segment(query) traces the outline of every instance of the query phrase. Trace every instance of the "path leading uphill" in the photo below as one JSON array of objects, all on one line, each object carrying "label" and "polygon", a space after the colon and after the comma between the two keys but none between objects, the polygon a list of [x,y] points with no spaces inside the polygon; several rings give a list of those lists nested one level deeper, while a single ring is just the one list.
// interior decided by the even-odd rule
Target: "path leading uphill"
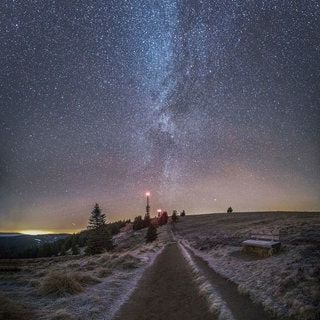
[{"label": "path leading uphill", "polygon": [[[213,320],[218,319],[217,315],[210,313],[206,299],[199,295],[199,289],[195,283],[193,274],[190,266],[182,254],[178,246],[175,242],[171,242],[157,258],[154,263],[145,273],[128,302],[123,305],[114,318],[114,320],[201,320]],[[216,290],[225,303],[234,319],[241,320],[269,320],[274,319],[265,312],[261,306],[253,304],[247,296],[243,296],[238,293],[236,286],[226,280],[213,271],[203,259],[194,255],[191,251],[187,250],[200,271]],[[172,233],[169,232],[169,238],[172,238]]]},{"label": "path leading uphill", "polygon": [[211,320],[216,319],[209,311],[205,298],[199,296],[197,287],[193,279],[193,275],[190,267],[181,252],[176,243],[170,243],[156,259],[154,263],[145,273],[128,302],[124,304],[114,319],[121,320],[191,320],[199,319],[206,320]]}]

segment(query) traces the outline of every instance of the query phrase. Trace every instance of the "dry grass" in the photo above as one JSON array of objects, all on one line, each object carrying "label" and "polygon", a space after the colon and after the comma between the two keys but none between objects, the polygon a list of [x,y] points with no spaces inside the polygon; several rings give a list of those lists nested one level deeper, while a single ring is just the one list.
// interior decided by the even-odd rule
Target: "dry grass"
[{"label": "dry grass", "polygon": [[52,316],[51,320],[74,320],[75,318],[69,313],[65,310],[64,309],[60,309]]},{"label": "dry grass", "polygon": [[99,264],[111,270],[116,269],[121,269],[125,270],[138,268],[141,261],[140,259],[128,253],[124,254],[115,254],[111,255],[107,254],[102,256],[98,261]]},{"label": "dry grass", "polygon": [[39,293],[42,296],[48,296],[63,297],[74,294],[82,292],[85,286],[92,284],[100,283],[101,281],[97,278],[90,275],[90,274],[78,272],[76,273],[65,273],[51,272],[46,276],[40,284]]},{"label": "dry grass", "polygon": [[[249,295],[254,301],[262,303],[267,310],[276,313],[279,317],[284,316],[307,320],[320,319],[320,213],[285,213],[275,212],[273,213],[251,213],[217,214],[194,216],[188,216],[180,220],[176,227],[178,237],[186,239],[196,250],[197,254],[209,261],[211,267],[224,276],[237,283],[240,292]],[[245,253],[241,251],[242,241],[247,240],[251,232],[280,233],[280,240],[282,244],[281,251],[271,256],[260,257],[258,253]]]},{"label": "dry grass", "polygon": [[8,298],[3,294],[0,293],[0,320],[29,320],[34,319],[34,312],[24,305]]},{"label": "dry grass", "polygon": [[40,296],[48,296],[63,297],[81,292],[83,291],[83,286],[77,280],[74,275],[69,273],[65,274],[61,274],[56,272],[50,272],[43,280],[40,286],[39,291]]},{"label": "dry grass", "polygon": [[112,265],[114,268],[118,268],[119,267],[126,270],[129,269],[134,269],[138,267],[140,262],[140,259],[137,258],[130,254],[126,254],[117,258],[112,261]]},{"label": "dry grass", "polygon": [[73,276],[76,280],[77,281],[83,286],[91,285],[96,284],[102,282],[99,279],[87,273],[83,273],[80,272],[76,273]]},{"label": "dry grass", "polygon": [[[125,250],[120,248],[116,252],[92,256],[75,256],[54,258],[26,259],[19,261],[19,270],[16,271],[16,263],[11,261],[7,269],[8,262],[0,261],[0,265],[4,266],[4,270],[0,270],[0,292],[4,292],[0,299],[0,320],[20,319],[25,320],[31,319],[44,320],[84,320],[93,319],[98,320],[111,319],[115,312],[130,294],[144,270],[151,262],[161,249],[161,245],[158,243],[145,247],[144,231],[136,234],[124,235],[116,241],[120,244],[124,238],[125,245],[135,249]],[[140,252],[141,247],[145,250]],[[129,244],[132,238],[133,243]]]},{"label": "dry grass", "polygon": [[112,270],[108,268],[100,268],[97,270],[97,274],[98,278],[104,278],[110,276],[112,274]]}]

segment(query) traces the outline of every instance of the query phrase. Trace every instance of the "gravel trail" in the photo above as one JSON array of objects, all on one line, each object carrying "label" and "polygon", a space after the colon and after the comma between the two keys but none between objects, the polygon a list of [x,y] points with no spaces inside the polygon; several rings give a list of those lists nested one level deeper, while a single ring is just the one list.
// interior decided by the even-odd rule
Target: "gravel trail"
[{"label": "gravel trail", "polygon": [[[195,281],[195,276],[189,263],[183,255],[176,242],[170,227],[168,227],[168,235],[171,242],[156,259],[152,266],[148,268],[129,300],[121,308],[115,316],[113,320],[182,320],[218,320],[219,316],[209,311],[209,304],[204,296],[200,296],[198,287]],[[223,301],[230,314],[230,318],[238,320],[270,320],[277,319],[265,312],[261,305],[254,304],[248,296],[241,295],[237,290],[236,285],[228,281],[217,273],[209,266],[207,262],[200,257],[195,255],[190,249],[186,248],[193,262],[204,278],[214,287],[217,294]]]},{"label": "gravel trail", "polygon": [[146,270],[145,274],[138,284],[138,286],[127,303],[125,303],[113,319],[120,320],[145,320],[193,320],[197,319],[206,320],[213,320],[218,318],[209,311],[208,305],[204,297],[200,296],[197,286],[193,280],[193,276],[191,268],[183,256],[176,243],[170,243],[156,259],[154,263],[150,268]]}]

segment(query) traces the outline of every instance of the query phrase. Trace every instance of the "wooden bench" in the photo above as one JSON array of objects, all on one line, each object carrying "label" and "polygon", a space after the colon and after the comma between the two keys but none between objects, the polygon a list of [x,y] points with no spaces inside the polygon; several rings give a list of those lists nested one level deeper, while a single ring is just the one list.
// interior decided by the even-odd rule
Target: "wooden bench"
[{"label": "wooden bench", "polygon": [[253,252],[258,254],[261,256],[270,256],[279,251],[281,247],[280,236],[280,234],[264,233],[251,233],[250,235],[250,239],[246,240],[242,242],[242,251],[247,253],[249,252]]}]

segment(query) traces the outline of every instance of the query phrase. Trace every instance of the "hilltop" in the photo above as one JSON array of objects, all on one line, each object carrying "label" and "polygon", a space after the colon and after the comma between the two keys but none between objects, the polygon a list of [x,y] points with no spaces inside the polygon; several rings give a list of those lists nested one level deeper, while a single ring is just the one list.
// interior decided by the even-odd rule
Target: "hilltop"
[{"label": "hilltop", "polygon": [[[221,320],[223,314],[228,314],[229,304],[222,297],[214,284],[209,286],[207,276],[213,272],[226,281],[234,285],[238,293],[246,295],[251,300],[260,305],[271,315],[277,319],[314,319],[320,315],[319,293],[320,277],[320,213],[286,212],[263,213],[247,213],[192,215],[181,217],[175,225],[164,226],[157,229],[159,239],[149,244],[145,244],[146,229],[135,231],[131,230],[120,233],[113,237],[117,248],[112,252],[89,256],[85,255],[35,259],[3,261],[0,270],[0,302],[18,314],[15,319],[24,320],[37,318],[41,320],[72,319],[113,319],[118,310],[135,295],[135,290],[141,279],[145,279],[146,272],[167,246],[173,242],[171,228],[177,243],[184,254],[187,264],[192,269],[201,294],[205,296],[209,304]],[[264,257],[242,253],[241,244],[252,231],[279,232],[282,245],[281,251],[275,255]],[[200,261],[207,261],[211,271],[203,274],[199,271],[204,263]],[[176,301],[178,308],[183,308],[184,301]],[[65,280],[62,288],[60,280]],[[151,285],[147,290],[154,290]]]}]

